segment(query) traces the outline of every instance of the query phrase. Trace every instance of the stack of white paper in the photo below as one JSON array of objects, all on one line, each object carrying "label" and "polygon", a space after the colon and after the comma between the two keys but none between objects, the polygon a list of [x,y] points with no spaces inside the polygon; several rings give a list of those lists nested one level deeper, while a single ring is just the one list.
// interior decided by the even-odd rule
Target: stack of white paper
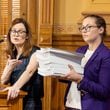
[{"label": "stack of white paper", "polygon": [[[72,53],[67,51],[60,50],[51,48],[42,48],[41,50],[37,50],[36,55],[37,59],[39,63],[38,73],[41,75],[45,76],[49,76],[54,75],[59,76],[64,75],[68,72],[69,72],[68,64],[74,65],[73,66],[76,71],[76,72],[84,74],[83,73],[84,70],[82,66],[81,68],[81,61],[83,57],[83,55],[79,53],[73,52]],[[68,107],[81,109],[81,102],[80,91],[77,90],[77,84],[74,82],[72,82],[71,87],[67,96],[66,106]]]},{"label": "stack of white paper", "polygon": [[80,64],[81,64],[81,60],[83,56],[82,54],[74,52],[72,53],[70,52],[57,49],[49,48],[41,48],[41,50],[37,50],[36,54],[37,58],[37,59],[39,63],[38,73],[44,76],[56,75],[60,76],[58,75],[63,75],[67,73],[68,72],[69,72],[68,64],[74,65],[73,66],[76,71],[76,72],[81,73],[83,73],[83,69]]}]

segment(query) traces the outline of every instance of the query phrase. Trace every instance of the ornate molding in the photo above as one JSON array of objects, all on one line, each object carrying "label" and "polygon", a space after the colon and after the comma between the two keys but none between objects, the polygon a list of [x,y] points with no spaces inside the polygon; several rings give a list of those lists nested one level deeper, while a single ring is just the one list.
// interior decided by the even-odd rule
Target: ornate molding
[{"label": "ornate molding", "polygon": [[40,4],[40,9],[39,22],[39,26],[40,30],[39,28],[38,44],[41,45],[51,46],[52,44],[52,32],[53,26],[52,28],[53,22],[53,0],[39,0]]},{"label": "ornate molding", "polygon": [[53,29],[53,33],[56,34],[79,34],[78,25],[76,24],[54,24],[53,28],[54,27]]},{"label": "ornate molding", "polygon": [[40,25],[40,36],[38,40],[39,42],[39,44],[44,45],[51,45],[52,43],[52,37],[51,39],[52,31],[52,25]]},{"label": "ornate molding", "polygon": [[92,3],[96,4],[94,3],[99,4],[106,4],[110,3],[110,0],[91,0],[92,2]]}]

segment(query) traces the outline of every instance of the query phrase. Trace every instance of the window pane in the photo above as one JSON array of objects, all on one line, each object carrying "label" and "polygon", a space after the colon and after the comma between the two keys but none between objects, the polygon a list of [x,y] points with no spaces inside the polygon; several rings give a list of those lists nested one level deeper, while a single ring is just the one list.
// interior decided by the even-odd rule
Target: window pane
[{"label": "window pane", "polygon": [[8,21],[8,0],[0,0],[0,35],[3,35],[7,33]]},{"label": "window pane", "polygon": [[20,0],[12,0],[12,20],[18,17],[20,17]]}]

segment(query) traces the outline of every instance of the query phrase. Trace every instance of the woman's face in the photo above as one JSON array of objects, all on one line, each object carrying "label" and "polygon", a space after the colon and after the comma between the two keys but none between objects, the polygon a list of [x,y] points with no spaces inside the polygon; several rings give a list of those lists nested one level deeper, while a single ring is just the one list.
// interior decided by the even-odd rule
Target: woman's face
[{"label": "woman's face", "polygon": [[100,34],[102,34],[104,30],[105,29],[97,27],[96,23],[95,22],[95,18],[88,17],[84,19],[82,23],[82,25],[80,29],[81,32],[83,37],[84,41],[88,43],[91,43],[97,40],[101,40],[102,39]]},{"label": "woman's face", "polygon": [[22,46],[26,40],[27,39],[25,26],[21,23],[17,23],[19,24],[15,24],[12,28],[10,33],[10,37],[11,41],[14,45]]}]

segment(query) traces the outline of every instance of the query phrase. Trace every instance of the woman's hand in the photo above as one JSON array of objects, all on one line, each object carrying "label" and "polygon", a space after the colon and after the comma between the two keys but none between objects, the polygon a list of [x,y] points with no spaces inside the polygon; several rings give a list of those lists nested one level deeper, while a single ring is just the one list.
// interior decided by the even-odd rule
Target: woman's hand
[{"label": "woman's hand", "polygon": [[10,78],[10,76],[14,68],[18,65],[22,63],[22,61],[20,60],[15,59],[11,59],[11,56],[9,54],[8,58],[9,56],[7,63],[7,65],[6,65],[4,70],[1,76],[1,83],[3,84],[7,84]]},{"label": "woman's hand", "polygon": [[69,73],[68,73],[65,75],[63,77],[70,80],[74,81],[78,83],[82,80],[83,76],[83,75],[80,74],[75,71],[73,66],[72,65],[68,65],[69,69],[70,69]]},{"label": "woman's hand", "polygon": [[9,57],[7,63],[8,68],[13,69],[18,65],[22,63],[22,61],[17,59],[11,59],[10,55],[7,57]]},{"label": "woman's hand", "polygon": [[12,86],[11,87],[7,87],[1,91],[8,91],[7,100],[11,100],[16,98],[19,94],[20,90],[16,87]]}]

